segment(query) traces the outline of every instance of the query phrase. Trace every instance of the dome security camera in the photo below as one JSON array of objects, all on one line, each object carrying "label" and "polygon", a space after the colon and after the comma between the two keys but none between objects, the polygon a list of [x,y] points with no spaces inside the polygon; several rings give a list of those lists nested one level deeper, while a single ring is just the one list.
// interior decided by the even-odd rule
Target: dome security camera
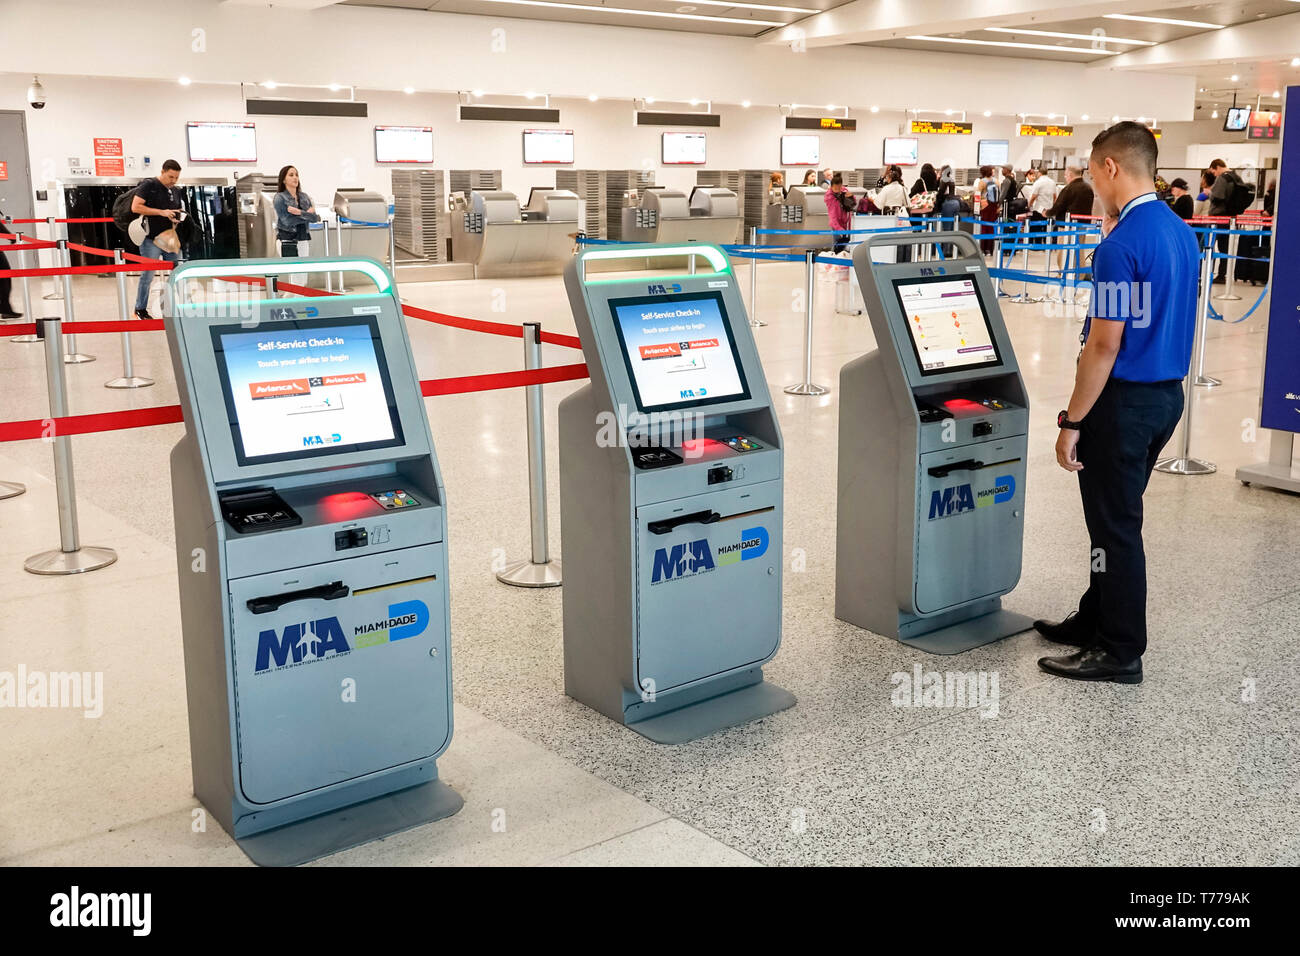
[{"label": "dome security camera", "polygon": [[27,98],[29,103],[33,109],[43,109],[47,101],[45,90],[39,80],[39,76],[34,76],[32,84],[28,87]]}]

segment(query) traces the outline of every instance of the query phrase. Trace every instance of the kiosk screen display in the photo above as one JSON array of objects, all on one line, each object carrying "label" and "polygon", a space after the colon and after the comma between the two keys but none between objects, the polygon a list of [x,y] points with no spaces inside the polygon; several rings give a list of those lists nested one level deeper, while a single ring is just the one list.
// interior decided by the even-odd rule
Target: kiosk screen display
[{"label": "kiosk screen display", "polygon": [[353,452],[404,444],[404,440],[377,324],[373,317],[355,317],[262,322],[255,330],[238,325],[212,327],[211,334],[237,459],[240,466]]},{"label": "kiosk screen display", "polygon": [[1003,364],[975,280],[971,278],[934,277],[925,279],[897,279],[894,283],[913,349],[922,375],[934,375],[974,367],[997,366]]},{"label": "kiosk screen display", "polygon": [[727,312],[720,291],[616,299],[610,301],[612,316],[639,410],[647,412],[749,399],[750,394],[735,345]]}]

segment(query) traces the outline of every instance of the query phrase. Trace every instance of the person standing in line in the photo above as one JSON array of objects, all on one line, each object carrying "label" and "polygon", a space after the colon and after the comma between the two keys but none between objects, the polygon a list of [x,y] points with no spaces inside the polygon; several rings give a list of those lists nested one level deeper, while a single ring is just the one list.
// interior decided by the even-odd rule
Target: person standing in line
[{"label": "person standing in line", "polygon": [[[0,277],[0,319],[8,320],[21,318],[22,314],[15,311],[12,307],[11,301],[12,287],[12,280],[8,277]],[[9,262],[4,250],[8,245],[8,241],[0,242],[0,271],[11,269]],[[4,222],[0,220],[0,233],[12,234]]]},{"label": "person standing in line", "polygon": [[[1235,214],[1231,206],[1232,195],[1237,186],[1244,185],[1243,180],[1229,168],[1223,159],[1217,158],[1210,163],[1209,170],[1215,177],[1209,196],[1209,215],[1213,217],[1227,217]],[[1230,237],[1225,233],[1217,236],[1216,244],[1219,252],[1226,257],[1220,259],[1217,274],[1213,282],[1217,284],[1225,283],[1229,260],[1226,256],[1228,252]]]},{"label": "person standing in line", "polygon": [[1037,620],[1033,627],[1048,640],[1077,648],[1069,655],[1040,658],[1039,668],[1054,675],[1077,680],[1137,684],[1143,680],[1142,656],[1147,648],[1147,575],[1142,533],[1144,492],[1160,451],[1171,437],[1183,412],[1183,380],[1189,371],[1196,319],[1199,253],[1193,233],[1153,191],[1158,149],[1154,136],[1144,124],[1124,121],[1103,130],[1093,141],[1089,168],[1104,209],[1103,238],[1093,256],[1094,289],[1069,405],[1058,414],[1057,463],[1077,475],[1091,549],[1089,585],[1076,610],[1059,623]]},{"label": "person standing in line", "polygon": [[[1090,185],[1085,181],[1081,167],[1072,165],[1065,168],[1065,183],[1046,215],[1048,219],[1059,223],[1067,221],[1067,216],[1087,216],[1092,214],[1094,202],[1094,193]],[[1067,252],[1059,249],[1053,256],[1055,269],[1061,269]],[[1073,237],[1065,237],[1066,242],[1074,242]]]},{"label": "person standing in line", "polygon": [[[939,173],[935,199],[934,211],[937,216],[943,219],[954,219],[959,216],[961,203],[956,194],[955,187],[955,179],[952,166],[945,164]],[[941,224],[941,228],[957,229],[957,222]]]},{"label": "person standing in line", "polygon": [[[980,177],[976,184],[982,204],[979,213],[979,217],[983,223],[995,223],[999,217],[999,186],[994,174],[994,167],[987,165],[980,167]],[[982,238],[980,242],[981,251],[986,255],[992,254],[994,250],[994,241],[990,238]],[[987,226],[981,226],[981,235],[991,234],[994,230]]]},{"label": "person standing in line", "polygon": [[[140,255],[146,258],[176,262],[181,260],[180,252],[165,251],[154,241],[165,231],[172,230],[180,220],[183,204],[181,191],[176,187],[182,167],[175,159],[166,159],[158,176],[144,180],[136,189],[131,206],[132,216],[146,216],[146,236],[140,244]],[[142,319],[152,318],[147,309],[149,291],[155,275],[154,271],[145,271],[140,276],[135,305],[135,316]]]},{"label": "person standing in line", "polygon": [[908,193],[909,199],[923,193],[936,191],[938,187],[938,176],[932,164],[927,163],[922,165],[918,178],[914,183]]},{"label": "person standing in line", "polygon": [[841,173],[835,173],[831,179],[829,187],[824,195],[824,200],[827,207],[830,228],[834,232],[833,243],[833,251],[837,253],[845,249],[849,241],[850,217],[846,203],[852,203],[852,197],[844,191]]},{"label": "person standing in line", "polygon": [[1173,180],[1170,184],[1170,190],[1173,200],[1170,205],[1174,212],[1183,220],[1187,220],[1193,217],[1194,211],[1194,201],[1188,190],[1188,185],[1185,179],[1180,177]]},{"label": "person standing in line", "polygon": [[311,197],[301,190],[298,171],[293,165],[286,165],[280,170],[277,181],[277,192],[272,203],[276,213],[276,233],[280,246],[280,255],[286,257],[297,257],[299,253],[298,243],[309,239],[309,224],[320,221]]}]

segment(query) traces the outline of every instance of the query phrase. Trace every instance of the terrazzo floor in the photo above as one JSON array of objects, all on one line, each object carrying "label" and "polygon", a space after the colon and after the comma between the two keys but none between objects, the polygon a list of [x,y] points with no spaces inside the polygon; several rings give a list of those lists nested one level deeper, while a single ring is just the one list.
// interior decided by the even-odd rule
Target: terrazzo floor
[{"label": "terrazzo floor", "polygon": [[[759,347],[786,441],[783,647],[765,673],[799,698],[794,709],[675,748],[653,744],[563,695],[560,591],[511,589],[496,582],[492,568],[529,550],[523,395],[516,389],[426,400],[448,493],[456,734],[439,767],[467,802],[457,816],[325,859],[321,864],[1111,864],[1300,864],[1300,583],[1291,571],[1300,534],[1300,498],[1243,486],[1232,477],[1237,465],[1267,458],[1266,436],[1254,434],[1267,302],[1243,323],[1211,323],[1205,367],[1225,384],[1197,394],[1192,453],[1219,465],[1210,477],[1154,476],[1146,499],[1151,642],[1142,686],[1084,685],[1048,678],[1034,662],[1057,647],[1027,633],[954,657],[934,658],[835,620],[833,610],[838,368],[874,345],[866,317],[834,313],[830,282],[818,282],[813,379],[833,389],[818,399],[783,394],[802,374],[802,316],[790,310],[804,281],[800,266],[764,262],[759,268]],[[38,441],[0,444],[0,479],[26,482],[28,494],[0,502],[0,669],[103,671],[105,708],[97,720],[67,710],[0,709],[0,862],[8,864],[240,864],[248,861],[216,823],[194,832],[167,458],[181,425],[77,437],[74,444],[83,543],[117,548],[117,564],[77,578],[37,578],[21,570],[24,556],[57,545],[50,447]],[[1005,606],[1034,617],[1065,614],[1086,582],[1087,545],[1075,479],[1054,465],[1054,417],[1070,393],[1079,322],[1005,299],[1001,303],[1032,400],[1023,577]],[[574,331],[560,277],[411,284],[400,289],[406,302],[460,315]],[[83,336],[80,345],[99,360],[68,369],[73,414],[169,404],[177,400],[163,335],[135,336],[136,366],[158,384],[129,392],[102,387],[120,372],[116,336]],[[409,321],[422,379],[520,368],[520,341]],[[891,674],[921,668],[998,676],[997,716],[976,709],[895,707]],[[46,416],[40,346],[9,344],[0,328],[0,421]],[[578,384],[546,387],[551,549],[560,553],[556,404]],[[77,318],[115,318],[112,280],[77,278]],[[1245,287],[1242,302],[1216,303],[1233,320],[1253,304],[1260,290]],[[573,351],[546,346],[546,365],[576,361]]]}]

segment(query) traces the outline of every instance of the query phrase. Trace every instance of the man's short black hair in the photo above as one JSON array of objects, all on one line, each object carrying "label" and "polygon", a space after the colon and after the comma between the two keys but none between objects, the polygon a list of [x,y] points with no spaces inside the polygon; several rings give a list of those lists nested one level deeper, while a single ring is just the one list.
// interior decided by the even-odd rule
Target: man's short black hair
[{"label": "man's short black hair", "polygon": [[166,159],[161,168],[162,172],[175,171],[180,172],[182,168],[178,161],[171,159]]},{"label": "man's short black hair", "polygon": [[842,185],[843,183],[842,175],[839,173],[835,173],[831,179],[831,186]]},{"label": "man's short black hair", "polygon": [[1154,177],[1157,163],[1158,149],[1155,138],[1150,129],[1141,123],[1130,121],[1122,121],[1102,130],[1092,141],[1092,152],[1102,158],[1113,158],[1116,164],[1138,178],[1148,179]]},{"label": "man's short black hair", "polygon": [[1179,177],[1170,182],[1170,188],[1178,188],[1185,191],[1188,189],[1188,185],[1185,179]]}]

